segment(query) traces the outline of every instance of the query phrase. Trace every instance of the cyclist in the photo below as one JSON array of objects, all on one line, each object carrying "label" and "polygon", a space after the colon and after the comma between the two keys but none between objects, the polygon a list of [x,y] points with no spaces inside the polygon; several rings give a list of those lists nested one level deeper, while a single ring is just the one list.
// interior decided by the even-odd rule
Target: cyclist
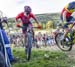
[{"label": "cyclist", "polygon": [[[21,22],[24,27],[22,30],[25,38],[24,37],[26,43],[26,32],[27,28],[27,27],[31,26],[32,28],[32,24],[30,20],[32,17],[34,19],[38,26],[39,27],[41,27],[35,16],[32,12],[32,10],[30,6],[24,6],[24,11],[20,13],[16,16],[16,19],[17,23],[20,18],[21,21],[23,22]],[[25,44],[26,49],[27,47],[27,46],[30,47],[31,49],[32,45],[29,46],[27,44]],[[34,39],[34,33],[33,29],[31,29],[33,33],[33,41]]]},{"label": "cyclist", "polygon": [[61,13],[61,19],[63,22],[67,22],[64,24],[65,31],[64,38],[69,30],[68,26],[69,24],[73,24],[75,20],[75,1],[72,2],[68,3],[63,9]]},{"label": "cyclist", "polygon": [[[32,26],[32,22],[31,24],[30,19],[33,18],[35,20],[39,27],[40,27],[40,25],[35,16],[32,12],[32,10],[30,6],[24,6],[24,11],[20,13],[16,16],[16,20],[18,23],[18,19],[21,19],[22,23],[22,25],[26,27],[31,26]],[[27,28],[23,28],[22,30],[25,35],[25,33]],[[34,31],[33,34],[34,35]],[[34,38],[34,36],[32,37]]]}]

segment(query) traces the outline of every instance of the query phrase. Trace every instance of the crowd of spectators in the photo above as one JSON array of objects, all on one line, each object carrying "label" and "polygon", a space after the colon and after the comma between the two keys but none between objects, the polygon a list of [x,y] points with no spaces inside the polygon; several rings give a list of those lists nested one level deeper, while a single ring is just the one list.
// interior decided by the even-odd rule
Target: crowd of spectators
[{"label": "crowd of spectators", "polygon": [[[46,46],[54,46],[56,44],[55,41],[54,37],[52,33],[50,34],[44,33],[42,34],[41,32],[37,32],[39,33],[35,34],[33,43],[33,47],[37,47]],[[15,47],[24,47],[24,38],[22,34],[23,33],[16,33],[18,34],[13,34],[9,35],[10,43]]]},{"label": "crowd of spectators", "polygon": [[51,34],[50,35],[46,33],[42,34],[40,31],[36,36],[35,34],[35,41],[34,42],[36,47],[38,44],[39,48],[41,46],[54,46],[56,44],[55,41],[54,36],[55,35]]}]

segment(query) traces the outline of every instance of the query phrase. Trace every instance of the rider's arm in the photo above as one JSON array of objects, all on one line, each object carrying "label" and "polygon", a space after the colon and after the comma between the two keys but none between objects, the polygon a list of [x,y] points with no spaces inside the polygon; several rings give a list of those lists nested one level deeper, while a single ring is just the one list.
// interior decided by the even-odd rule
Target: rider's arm
[{"label": "rider's arm", "polygon": [[36,18],[33,20],[35,20],[37,24],[39,24],[38,20]]},{"label": "rider's arm", "polygon": [[16,20],[18,23],[18,19],[20,19],[22,14],[22,13],[21,13],[16,16]]},{"label": "rider's arm", "polygon": [[35,15],[31,14],[31,16],[35,21],[38,25],[39,23],[37,19],[36,19]]},{"label": "rider's arm", "polygon": [[63,16],[63,21],[66,21],[66,15],[67,11],[64,11]]},{"label": "rider's arm", "polygon": [[17,16],[16,16],[16,20],[18,23],[18,19],[21,17]]}]

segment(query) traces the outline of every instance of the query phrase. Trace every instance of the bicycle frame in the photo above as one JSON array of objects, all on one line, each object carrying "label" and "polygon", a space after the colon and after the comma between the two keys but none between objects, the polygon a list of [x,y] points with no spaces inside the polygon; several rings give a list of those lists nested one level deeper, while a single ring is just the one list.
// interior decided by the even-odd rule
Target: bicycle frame
[{"label": "bicycle frame", "polygon": [[74,22],[66,34],[66,36],[68,32],[74,27],[75,23]]}]

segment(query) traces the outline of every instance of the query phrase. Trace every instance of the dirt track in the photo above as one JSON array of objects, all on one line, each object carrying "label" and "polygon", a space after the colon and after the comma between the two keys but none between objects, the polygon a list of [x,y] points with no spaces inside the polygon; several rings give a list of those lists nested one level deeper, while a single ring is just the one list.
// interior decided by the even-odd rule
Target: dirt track
[{"label": "dirt track", "polygon": [[[73,47],[71,51],[64,51],[70,58],[71,59],[75,60],[75,45],[73,45]],[[57,46],[53,46],[52,45],[51,50],[60,50],[61,51]]]},{"label": "dirt track", "polygon": [[[55,45],[50,47],[49,46],[47,47],[42,47],[38,49],[40,50],[44,50],[57,51],[63,51],[61,50]],[[64,51],[70,58],[74,60],[75,58],[75,45],[73,45],[73,47],[71,51]]]},{"label": "dirt track", "polygon": [[71,51],[65,52],[71,59],[75,60],[75,45],[73,45],[73,47]]}]

